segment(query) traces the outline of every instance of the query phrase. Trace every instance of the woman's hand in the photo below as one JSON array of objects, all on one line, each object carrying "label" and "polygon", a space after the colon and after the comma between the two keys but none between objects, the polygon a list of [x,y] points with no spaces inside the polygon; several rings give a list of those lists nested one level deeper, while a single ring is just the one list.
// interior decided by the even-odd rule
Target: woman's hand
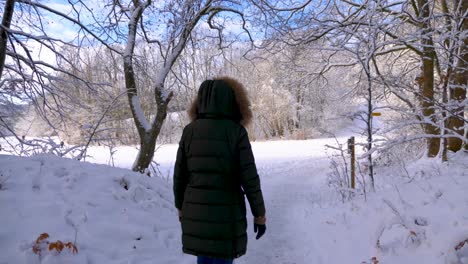
[{"label": "woman's hand", "polygon": [[260,216],[262,217],[255,217],[254,220],[254,232],[257,233],[256,239],[258,240],[260,238],[265,234],[266,230],[266,217],[264,216]]}]

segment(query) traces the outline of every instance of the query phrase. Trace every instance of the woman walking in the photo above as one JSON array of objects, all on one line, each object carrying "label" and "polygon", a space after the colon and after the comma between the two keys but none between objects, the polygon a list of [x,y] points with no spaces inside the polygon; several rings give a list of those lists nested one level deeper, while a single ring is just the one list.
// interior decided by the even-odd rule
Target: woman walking
[{"label": "woman walking", "polygon": [[204,81],[199,88],[198,95],[188,112],[192,122],[185,127],[179,145],[174,171],[174,187],[175,205],[179,212],[179,217],[182,227],[182,236],[183,252],[197,256],[197,264],[227,264],[232,263],[234,259],[245,254],[247,245],[247,234],[246,207],[244,194],[247,198],[254,218],[254,230],[257,234],[257,240],[266,232],[265,208],[259,178],[247,132],[244,126],[250,122],[252,115],[246,91],[240,83],[232,78],[224,77]]}]

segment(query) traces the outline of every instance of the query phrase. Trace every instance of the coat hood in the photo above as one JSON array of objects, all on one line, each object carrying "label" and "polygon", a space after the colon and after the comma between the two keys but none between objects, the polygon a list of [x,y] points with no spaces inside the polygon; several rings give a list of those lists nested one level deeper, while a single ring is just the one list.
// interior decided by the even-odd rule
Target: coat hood
[{"label": "coat hood", "polygon": [[245,89],[241,83],[234,79],[229,77],[222,77],[211,80],[205,80],[200,86],[197,97],[193,102],[188,112],[189,116],[192,121],[198,118],[220,118],[231,119],[245,126],[250,123],[252,115],[250,108],[250,103]]}]

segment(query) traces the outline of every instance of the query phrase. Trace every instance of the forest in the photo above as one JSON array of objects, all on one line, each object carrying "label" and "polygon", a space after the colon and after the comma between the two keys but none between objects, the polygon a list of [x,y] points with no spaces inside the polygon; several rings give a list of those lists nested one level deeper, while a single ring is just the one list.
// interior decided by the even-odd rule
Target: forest
[{"label": "forest", "polygon": [[217,76],[231,76],[243,83],[248,90],[255,121],[248,129],[251,140],[306,139],[334,136],[349,128],[367,139],[361,146],[364,151],[362,158],[373,164],[372,155],[381,155],[393,149],[410,156],[448,160],[451,153],[468,149],[467,139],[466,96],[468,72],[468,2],[461,0],[328,0],[324,1],[264,0],[227,0],[105,1],[52,1],[2,0],[0,4],[2,19],[0,50],[0,134],[18,155],[26,155],[26,149],[46,151],[48,145],[72,146],[69,152],[80,158],[86,156],[86,148],[93,145],[115,146],[136,145],[139,150],[132,170],[143,172],[149,167],[157,144],[177,143],[183,127],[189,122],[186,112],[202,81]]}]

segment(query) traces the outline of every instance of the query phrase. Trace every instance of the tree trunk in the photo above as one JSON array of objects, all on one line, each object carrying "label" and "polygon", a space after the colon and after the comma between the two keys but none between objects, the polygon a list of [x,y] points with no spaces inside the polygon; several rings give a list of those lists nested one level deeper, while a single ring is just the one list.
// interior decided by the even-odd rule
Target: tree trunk
[{"label": "tree trunk", "polygon": [[435,52],[432,38],[432,34],[430,22],[430,17],[431,15],[429,2],[426,0],[418,0],[418,3],[422,28],[421,33],[421,40],[422,50],[421,59],[422,63],[421,68],[421,75],[418,79],[419,89],[419,98],[423,116],[426,123],[423,126],[425,134],[428,135],[427,142],[427,153],[428,157],[436,157],[438,154],[440,146],[439,128],[434,125],[436,121],[434,105],[434,64]]},{"label": "tree trunk", "polygon": [[142,173],[149,167],[151,163],[153,158],[157,139],[161,130],[163,124],[167,116],[167,108],[169,103],[172,98],[173,94],[172,92],[165,96],[159,91],[163,91],[163,87],[155,87],[155,95],[157,106],[157,113],[155,119],[152,124],[151,130],[147,131],[142,135],[140,135],[140,148],[136,159],[133,165],[132,170]]},{"label": "tree trunk", "polygon": [[[371,152],[373,140],[373,118],[372,114],[373,110],[373,102],[372,83],[369,62],[367,62],[366,67],[368,95],[367,102],[367,108],[368,106],[366,119],[367,133],[367,151]],[[369,176],[371,179],[371,183],[372,189],[375,193],[375,186],[374,173],[373,160],[372,153],[371,153],[366,157],[368,158],[369,166]]]},{"label": "tree trunk", "polygon": [[[448,140],[445,136],[447,133],[446,128],[447,130],[448,124],[447,111],[444,109],[442,112],[443,126],[441,130],[442,142],[442,144],[441,157],[444,162],[448,161]],[[451,69],[450,66],[447,70],[446,76],[442,76],[443,81],[442,92],[442,100],[444,105],[447,105],[448,101],[448,80],[451,73]],[[448,62],[453,61],[453,57],[451,54]]]},{"label": "tree trunk", "polygon": [[162,126],[167,116],[167,108],[169,103],[172,98],[173,94],[172,92],[167,95],[163,95],[162,91],[164,90],[163,84],[159,84],[155,89],[155,96],[157,108],[156,116],[150,127],[146,119],[143,115],[136,87],[135,76],[131,60],[124,60],[124,70],[127,89],[127,94],[131,110],[135,124],[136,125],[140,140],[140,148],[136,159],[131,170],[143,173],[149,166],[153,158],[157,139],[159,135]]},{"label": "tree trunk", "polygon": [[0,28],[0,79],[2,76],[5,62],[8,37],[8,33],[6,29],[9,29],[14,11],[15,0],[6,0],[6,1],[3,14],[2,24]]},{"label": "tree trunk", "polygon": [[[449,129],[463,138],[465,134],[464,127],[465,123],[464,114],[464,108],[461,103],[466,99],[466,92],[468,81],[468,38],[466,35],[462,35],[464,39],[462,39],[458,54],[458,61],[454,70],[452,83],[449,90],[450,98],[450,102],[456,106],[453,110],[451,115],[448,120],[448,129]],[[464,0],[459,0],[461,3],[461,7],[457,15],[461,17],[465,16],[461,25],[460,32],[466,32],[468,29],[468,19],[466,16],[466,12],[468,12],[468,1]],[[465,142],[459,137],[448,137],[448,149],[455,152],[459,151],[462,147],[464,143],[467,150],[467,140],[465,137]]]}]

